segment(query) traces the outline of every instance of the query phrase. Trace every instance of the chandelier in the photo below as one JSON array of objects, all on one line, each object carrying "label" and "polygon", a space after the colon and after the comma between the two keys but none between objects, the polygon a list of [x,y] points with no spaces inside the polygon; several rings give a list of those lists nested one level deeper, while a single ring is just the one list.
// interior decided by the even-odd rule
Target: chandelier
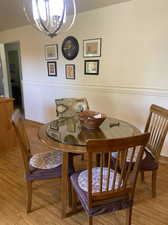
[{"label": "chandelier", "polygon": [[61,32],[68,31],[73,25],[75,20],[76,14],[76,7],[75,0],[23,0],[23,7],[25,15],[28,20],[35,28],[51,37],[51,38],[55,36],[59,33]]}]

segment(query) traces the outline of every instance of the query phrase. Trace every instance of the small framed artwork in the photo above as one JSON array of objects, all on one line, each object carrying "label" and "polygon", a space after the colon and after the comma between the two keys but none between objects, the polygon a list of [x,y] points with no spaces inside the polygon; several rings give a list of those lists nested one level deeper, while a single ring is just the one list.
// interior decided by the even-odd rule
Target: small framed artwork
[{"label": "small framed artwork", "polygon": [[100,57],[101,55],[101,45],[102,39],[100,38],[96,38],[98,39],[94,39],[84,40],[83,43],[83,56],[86,57]]},{"label": "small framed artwork", "polygon": [[46,62],[48,60],[57,60],[58,58],[58,45],[56,44],[52,44],[54,45],[46,45],[45,48],[45,58]]},{"label": "small framed artwork", "polygon": [[75,65],[73,64],[67,64],[66,63],[65,68],[66,79],[75,79]]},{"label": "small framed artwork", "polygon": [[85,60],[85,74],[88,75],[98,75],[99,73],[99,60]]},{"label": "small framed artwork", "polygon": [[49,76],[57,76],[57,63],[54,61],[49,61],[48,63],[47,61],[48,75]]}]

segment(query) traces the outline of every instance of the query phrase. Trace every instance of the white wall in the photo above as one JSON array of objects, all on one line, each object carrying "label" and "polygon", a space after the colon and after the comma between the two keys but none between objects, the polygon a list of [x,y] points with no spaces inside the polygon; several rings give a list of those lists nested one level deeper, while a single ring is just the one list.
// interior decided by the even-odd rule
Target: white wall
[{"label": "white wall", "polygon": [[[168,9],[168,0],[133,0],[129,2],[118,4],[84,13],[78,15],[75,25],[70,32],[59,36],[53,39],[50,39],[32,28],[31,26],[27,26],[12,30],[0,33],[0,42],[20,41],[21,47],[24,98],[25,106],[26,118],[42,122],[45,122],[55,118],[55,109],[54,98],[65,97],[86,96],[92,109],[100,111],[112,116],[128,121],[143,130],[150,105],[154,103],[168,108]],[[84,75],[83,39],[98,38],[103,38],[102,53],[100,60],[100,76],[95,76]],[[48,77],[46,63],[44,60],[44,46],[51,43],[57,43],[59,46],[58,77]],[[80,46],[80,51],[78,57],[71,62],[64,59],[61,53],[61,45],[64,38],[69,35],[73,35],[78,39]],[[70,81],[65,79],[64,64],[73,62],[76,66],[76,80]],[[163,150],[163,154],[168,156],[168,143],[166,143]]]}]

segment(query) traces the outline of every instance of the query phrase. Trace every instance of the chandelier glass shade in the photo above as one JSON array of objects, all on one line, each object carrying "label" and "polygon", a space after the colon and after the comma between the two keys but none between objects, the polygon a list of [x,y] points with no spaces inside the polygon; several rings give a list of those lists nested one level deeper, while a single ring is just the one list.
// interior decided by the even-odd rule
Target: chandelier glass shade
[{"label": "chandelier glass shade", "polygon": [[55,37],[58,33],[66,31],[70,29],[73,25],[75,20],[76,14],[76,7],[75,0],[23,0],[23,6],[24,12],[28,21],[37,29],[42,32],[46,34],[50,37]]}]

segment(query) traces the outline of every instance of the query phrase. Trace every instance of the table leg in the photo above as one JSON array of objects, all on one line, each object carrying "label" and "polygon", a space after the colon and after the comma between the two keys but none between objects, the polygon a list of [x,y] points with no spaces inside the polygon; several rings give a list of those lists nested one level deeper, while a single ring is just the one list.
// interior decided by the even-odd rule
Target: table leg
[{"label": "table leg", "polygon": [[63,152],[63,157],[62,172],[62,179],[61,177],[62,183],[62,191],[61,189],[62,193],[62,218],[65,218],[66,216],[67,205],[68,199],[68,190],[67,192],[68,184],[68,156],[69,156],[67,152]]}]

